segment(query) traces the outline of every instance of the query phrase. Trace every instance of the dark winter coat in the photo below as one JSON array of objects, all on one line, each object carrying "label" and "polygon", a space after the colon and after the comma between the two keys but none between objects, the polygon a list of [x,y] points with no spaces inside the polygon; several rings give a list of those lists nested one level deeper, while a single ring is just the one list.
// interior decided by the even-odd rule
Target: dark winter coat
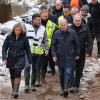
[{"label": "dark winter coat", "polygon": [[80,57],[85,57],[85,56],[86,50],[89,55],[91,55],[92,51],[92,37],[88,28],[85,24],[83,24],[79,27],[76,27],[74,24],[70,27],[75,30],[79,41],[80,49]]},{"label": "dark winter coat", "polygon": [[53,8],[53,13],[56,17],[58,19],[61,15],[62,17],[63,12],[63,8],[62,8],[58,10],[57,11],[56,7]]},{"label": "dark winter coat", "polygon": [[94,4],[94,6],[91,2],[89,5],[89,11],[91,15],[91,16],[93,19],[95,25],[95,29],[96,33],[99,33],[100,35],[100,3]]},{"label": "dark winter coat", "polygon": [[57,57],[58,60],[57,61],[58,66],[61,67],[71,67],[75,65],[75,56],[78,56],[80,51],[79,49],[79,45],[78,41],[77,36],[74,30],[70,29],[69,28],[66,32],[62,32],[60,29],[56,31],[53,36],[52,41],[51,49],[52,55],[53,57]]},{"label": "dark winter coat", "polygon": [[57,20],[58,20],[56,16],[53,14],[49,14],[48,19],[49,21],[50,19],[53,23],[57,24]]},{"label": "dark winter coat", "polygon": [[70,1],[72,0],[61,0],[63,5],[64,5],[67,6],[65,5],[70,5]]},{"label": "dark winter coat", "polygon": [[93,20],[93,19],[89,13],[87,16],[83,17],[84,21],[84,25],[85,23],[89,28],[90,32],[92,36],[93,39],[95,35],[94,32],[95,34],[94,25],[95,27]]},{"label": "dark winter coat", "polygon": [[88,4],[87,0],[79,0],[80,4],[80,6],[87,4]]},{"label": "dark winter coat", "polygon": [[2,47],[2,60],[7,60],[7,64],[6,67],[12,69],[17,68],[21,67],[19,68],[24,68],[25,64],[25,51],[28,57],[29,63],[30,65],[31,63],[31,55],[30,48],[28,40],[24,34],[20,35],[17,40],[16,37],[14,33],[11,33],[11,34],[7,36]]},{"label": "dark winter coat", "polygon": [[72,25],[73,21],[73,18],[71,14],[65,17],[65,18],[68,22],[68,24]]}]

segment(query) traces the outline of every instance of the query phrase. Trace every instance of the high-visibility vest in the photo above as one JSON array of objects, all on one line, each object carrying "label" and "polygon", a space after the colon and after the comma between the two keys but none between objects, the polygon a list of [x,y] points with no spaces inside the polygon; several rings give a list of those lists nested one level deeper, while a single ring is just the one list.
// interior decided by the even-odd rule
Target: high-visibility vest
[{"label": "high-visibility vest", "polygon": [[[26,28],[28,29],[27,30],[26,36],[28,37],[28,38],[30,46],[31,53],[34,54],[43,54],[44,50],[42,42],[43,42],[44,35],[45,31],[45,27],[41,25],[40,26],[38,30],[37,29],[37,33],[36,34],[33,26],[28,24]],[[29,28],[27,28],[27,27],[28,27]]]},{"label": "high-visibility vest", "polygon": [[52,36],[56,26],[58,26],[56,24],[49,20],[48,19],[46,26],[46,32],[48,40],[48,45],[50,48]]},{"label": "high-visibility vest", "polygon": [[72,7],[75,6],[79,6],[79,0],[71,0],[70,3],[71,8]]},{"label": "high-visibility vest", "polygon": [[60,20],[64,19],[64,16],[63,15],[59,17],[58,20],[58,25],[60,29]]},{"label": "high-visibility vest", "polygon": [[[63,15],[59,17],[58,20],[58,25],[60,29],[60,20],[64,19],[64,16]],[[73,24],[69,23],[68,22],[68,26],[71,26]],[[66,20],[67,20],[67,19],[66,18]]]}]

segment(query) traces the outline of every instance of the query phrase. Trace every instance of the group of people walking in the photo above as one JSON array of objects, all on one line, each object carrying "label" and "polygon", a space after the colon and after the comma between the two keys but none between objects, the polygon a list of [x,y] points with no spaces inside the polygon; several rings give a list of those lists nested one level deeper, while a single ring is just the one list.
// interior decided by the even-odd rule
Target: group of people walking
[{"label": "group of people walking", "polygon": [[[74,93],[78,92],[79,90],[80,85],[80,81],[84,67],[86,57],[92,56],[93,44],[95,38],[96,36],[98,50],[97,57],[100,57],[100,5],[97,0],[92,0],[92,1],[89,5],[87,2],[83,4],[75,5],[73,6],[68,3],[64,3],[65,1],[56,0],[54,6],[48,8],[47,6],[43,5],[39,8],[39,12],[33,14],[32,19],[32,23],[26,25],[26,29],[23,29],[23,27],[21,23],[17,23],[13,28],[11,34],[9,34],[6,38],[2,47],[2,59],[3,61],[9,69],[12,87],[12,93],[11,95],[15,98],[17,98],[20,84],[22,70],[24,69],[25,85],[25,93],[29,93],[31,89],[31,91],[35,92],[36,90],[36,86],[40,88],[41,84],[46,82],[46,77],[47,67],[49,66],[51,70],[51,73],[52,77],[56,74],[55,65],[58,66],[60,82],[61,90],[60,95],[67,97],[69,94],[69,92]],[[32,74],[31,72],[32,69]]]}]

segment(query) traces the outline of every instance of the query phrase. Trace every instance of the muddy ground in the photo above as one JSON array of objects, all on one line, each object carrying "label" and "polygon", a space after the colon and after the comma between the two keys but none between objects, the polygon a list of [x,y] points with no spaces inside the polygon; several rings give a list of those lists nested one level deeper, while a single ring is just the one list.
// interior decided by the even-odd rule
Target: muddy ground
[{"label": "muddy ground", "polygon": [[[32,92],[32,91],[28,94],[24,93],[24,82],[22,79],[19,95],[20,93],[18,100],[67,100],[65,99],[70,100],[100,100],[100,74],[99,72],[96,76],[95,80],[89,81],[88,84],[89,84],[88,86],[88,90],[84,91],[80,90],[80,92],[75,94],[71,94],[71,92],[68,97],[69,98],[65,98],[61,96],[59,96],[60,87],[59,84],[59,79],[57,74],[55,77],[52,77],[49,73],[47,76],[47,83],[43,83],[42,86],[42,87],[37,88],[37,92]],[[0,84],[0,100],[13,100],[15,99],[11,98],[10,93],[11,95],[11,91],[10,87],[11,87],[9,83],[11,82],[8,81],[4,83],[3,83]],[[4,86],[3,84],[4,84],[6,85]]]}]

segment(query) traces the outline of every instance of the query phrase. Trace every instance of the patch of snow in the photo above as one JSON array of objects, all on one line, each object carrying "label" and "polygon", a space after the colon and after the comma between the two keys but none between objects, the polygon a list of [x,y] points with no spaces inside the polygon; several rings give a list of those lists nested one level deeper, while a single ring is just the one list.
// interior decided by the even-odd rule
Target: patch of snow
[{"label": "patch of snow", "polygon": [[23,5],[28,5],[26,6],[31,7],[35,5],[37,1],[33,0],[35,1],[31,0],[23,0],[19,2],[16,4]]},{"label": "patch of snow", "polygon": [[82,89],[81,87],[82,90],[87,89],[88,85],[88,82],[94,79],[96,74],[100,72],[100,60],[99,62],[100,59],[91,58],[87,58],[89,59],[86,59],[86,62],[84,70],[82,79],[81,80],[81,85]]}]

